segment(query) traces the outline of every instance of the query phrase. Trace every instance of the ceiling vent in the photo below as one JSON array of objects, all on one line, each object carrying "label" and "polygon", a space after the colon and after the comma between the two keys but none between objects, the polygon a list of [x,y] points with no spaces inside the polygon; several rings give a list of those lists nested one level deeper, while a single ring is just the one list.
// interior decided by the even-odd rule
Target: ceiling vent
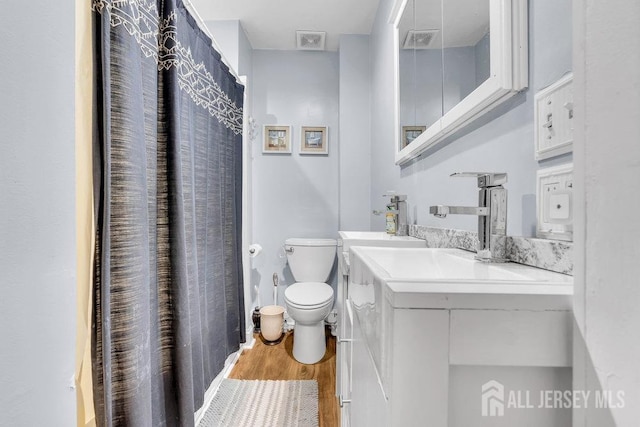
[{"label": "ceiling vent", "polygon": [[297,45],[297,50],[316,50],[320,51],[325,50],[325,44],[326,32],[310,31],[296,31]]},{"label": "ceiling vent", "polygon": [[429,48],[432,43],[437,35],[439,31],[438,29],[434,29],[430,30],[409,30],[404,40],[403,49],[425,49]]}]

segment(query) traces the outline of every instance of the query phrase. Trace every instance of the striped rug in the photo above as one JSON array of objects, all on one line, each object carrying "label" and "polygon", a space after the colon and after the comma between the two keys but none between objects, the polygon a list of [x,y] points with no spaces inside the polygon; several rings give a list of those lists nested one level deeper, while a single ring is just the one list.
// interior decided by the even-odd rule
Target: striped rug
[{"label": "striped rug", "polygon": [[316,380],[294,381],[273,381],[224,379],[198,427],[282,427],[318,427],[318,386]]}]

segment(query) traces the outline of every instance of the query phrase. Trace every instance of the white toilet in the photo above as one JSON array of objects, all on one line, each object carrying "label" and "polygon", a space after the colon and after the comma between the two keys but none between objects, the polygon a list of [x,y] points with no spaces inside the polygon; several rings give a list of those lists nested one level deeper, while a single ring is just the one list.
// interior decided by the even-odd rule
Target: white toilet
[{"label": "white toilet", "polygon": [[336,255],[336,240],[330,239],[309,239],[291,238],[284,241],[289,265],[296,282],[286,288],[284,295],[285,303],[289,316],[295,320],[294,335],[293,356],[299,362],[306,364],[314,364],[323,358],[326,348],[324,321],[332,308],[334,295],[332,287],[324,282],[329,278]]}]

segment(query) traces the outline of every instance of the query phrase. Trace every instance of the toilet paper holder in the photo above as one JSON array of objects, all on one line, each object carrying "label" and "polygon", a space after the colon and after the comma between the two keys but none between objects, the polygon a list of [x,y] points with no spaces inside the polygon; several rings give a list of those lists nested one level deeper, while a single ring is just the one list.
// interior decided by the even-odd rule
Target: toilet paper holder
[{"label": "toilet paper holder", "polygon": [[248,250],[249,252],[250,257],[252,257],[252,258],[257,256],[262,252],[262,248],[260,244],[255,243],[250,245]]}]

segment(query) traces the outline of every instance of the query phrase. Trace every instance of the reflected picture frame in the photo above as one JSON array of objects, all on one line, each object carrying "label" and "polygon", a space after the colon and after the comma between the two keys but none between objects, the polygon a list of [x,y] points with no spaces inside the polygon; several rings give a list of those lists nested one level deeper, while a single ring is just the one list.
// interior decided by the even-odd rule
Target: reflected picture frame
[{"label": "reflected picture frame", "polygon": [[265,125],[263,129],[263,137],[262,152],[265,154],[292,154],[292,146],[291,142],[292,130],[291,126],[285,125]]},{"label": "reflected picture frame", "polygon": [[401,145],[400,149],[406,147],[415,139],[421,134],[426,131],[426,126],[402,126]]},{"label": "reflected picture frame", "polygon": [[300,152],[299,155],[328,155],[328,126],[301,126]]}]

